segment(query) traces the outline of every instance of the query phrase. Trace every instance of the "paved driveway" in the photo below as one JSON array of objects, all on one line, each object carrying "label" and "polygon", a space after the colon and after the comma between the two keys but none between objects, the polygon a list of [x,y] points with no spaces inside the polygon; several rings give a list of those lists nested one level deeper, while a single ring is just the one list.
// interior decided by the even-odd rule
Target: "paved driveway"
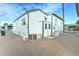
[{"label": "paved driveway", "polygon": [[61,56],[66,55],[64,56],[71,55],[79,55],[79,36],[73,33],[74,34],[69,33],[65,33],[64,35],[57,38],[51,40],[49,39],[44,39],[46,38],[37,40],[26,41],[24,41],[21,39],[23,38],[11,32],[8,32],[5,36],[1,36],[0,34],[0,55],[5,56],[3,55],[8,56],[57,56],[57,55]]}]

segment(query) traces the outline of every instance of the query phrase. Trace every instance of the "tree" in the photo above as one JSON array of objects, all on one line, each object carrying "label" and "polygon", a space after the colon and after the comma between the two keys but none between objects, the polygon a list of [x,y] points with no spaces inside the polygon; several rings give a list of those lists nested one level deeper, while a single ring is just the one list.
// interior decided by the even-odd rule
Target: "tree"
[{"label": "tree", "polygon": [[79,20],[77,20],[76,22],[76,26],[75,24],[76,31],[79,31]]},{"label": "tree", "polygon": [[67,32],[68,30],[68,25],[66,24],[64,24],[64,32]]},{"label": "tree", "polygon": [[77,19],[76,24],[79,24],[79,20],[78,21]]},{"label": "tree", "polygon": [[79,24],[77,24],[75,25],[76,31],[79,31]]}]

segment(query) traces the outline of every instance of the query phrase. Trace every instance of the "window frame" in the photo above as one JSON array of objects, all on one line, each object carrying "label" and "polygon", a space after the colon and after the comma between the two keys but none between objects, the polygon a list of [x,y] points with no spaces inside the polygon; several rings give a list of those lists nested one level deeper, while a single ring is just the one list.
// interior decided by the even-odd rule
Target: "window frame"
[{"label": "window frame", "polygon": [[22,25],[26,25],[26,19],[24,18],[22,18]]},{"label": "window frame", "polygon": [[48,25],[49,29],[51,29],[51,24]]}]

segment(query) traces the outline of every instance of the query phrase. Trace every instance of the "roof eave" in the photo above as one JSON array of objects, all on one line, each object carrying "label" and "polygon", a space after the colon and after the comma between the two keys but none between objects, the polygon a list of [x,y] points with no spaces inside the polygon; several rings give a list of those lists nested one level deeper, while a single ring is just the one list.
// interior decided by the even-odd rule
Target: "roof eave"
[{"label": "roof eave", "polygon": [[54,12],[52,15],[56,16],[57,17],[63,21],[65,20],[56,14]]},{"label": "roof eave", "polygon": [[48,16],[49,15],[40,9],[35,9],[35,11],[30,11],[32,12],[27,11],[16,19],[16,20],[13,21],[13,23],[24,15],[28,12],[29,13],[37,11],[41,11],[42,12],[46,15]]}]

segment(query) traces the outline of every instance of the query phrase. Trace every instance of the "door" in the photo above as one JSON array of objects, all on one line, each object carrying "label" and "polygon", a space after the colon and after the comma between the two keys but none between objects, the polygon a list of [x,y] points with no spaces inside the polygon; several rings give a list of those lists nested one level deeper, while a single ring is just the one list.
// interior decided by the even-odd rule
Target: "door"
[{"label": "door", "polygon": [[51,36],[51,23],[49,22],[44,22],[44,37]]}]

